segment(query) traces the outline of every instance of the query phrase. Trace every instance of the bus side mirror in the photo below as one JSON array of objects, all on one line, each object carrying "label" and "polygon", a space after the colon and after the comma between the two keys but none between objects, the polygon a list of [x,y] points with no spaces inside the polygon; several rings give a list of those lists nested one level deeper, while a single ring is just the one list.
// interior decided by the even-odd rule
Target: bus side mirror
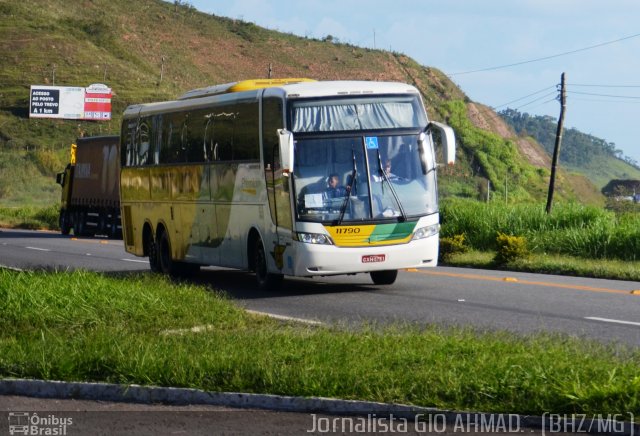
[{"label": "bus side mirror", "polygon": [[454,132],[452,128],[444,124],[434,121],[430,121],[428,128],[435,128],[440,131],[440,135],[442,143],[443,151],[444,163],[450,165],[455,164],[455,136]]},{"label": "bus side mirror", "polygon": [[56,183],[62,186],[64,186],[64,177],[65,173],[63,172],[59,173],[57,173],[56,178]]},{"label": "bus side mirror", "polygon": [[283,175],[288,177],[293,172],[294,168],[294,147],[293,134],[285,129],[278,129],[280,152],[280,161],[282,173]]}]

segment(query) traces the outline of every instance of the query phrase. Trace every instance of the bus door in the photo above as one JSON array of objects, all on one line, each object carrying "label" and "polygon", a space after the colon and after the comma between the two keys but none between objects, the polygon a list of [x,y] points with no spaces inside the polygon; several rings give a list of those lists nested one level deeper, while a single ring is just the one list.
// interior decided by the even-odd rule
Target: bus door
[{"label": "bus door", "polygon": [[293,268],[293,260],[290,256],[284,255],[286,248],[292,244],[293,227],[292,223],[291,182],[289,175],[284,173],[281,167],[278,130],[283,129],[285,116],[283,98],[276,95],[270,95],[272,90],[265,89],[262,100],[262,130],[263,160],[269,209],[272,225],[276,232],[264,232],[266,252],[273,254],[277,268],[286,273]]}]

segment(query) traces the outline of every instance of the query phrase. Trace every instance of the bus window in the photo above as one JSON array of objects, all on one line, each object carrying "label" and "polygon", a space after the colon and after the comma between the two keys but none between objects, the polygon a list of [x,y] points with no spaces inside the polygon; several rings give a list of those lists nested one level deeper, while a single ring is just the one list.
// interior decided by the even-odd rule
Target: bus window
[{"label": "bus window", "polygon": [[139,120],[136,138],[136,148],[135,165],[145,165],[148,163],[149,153],[151,142],[150,129],[151,119],[147,117]]},{"label": "bus window", "polygon": [[258,119],[258,106],[255,101],[239,103],[236,107],[236,112],[237,116],[235,120],[233,148],[233,160],[259,160],[259,142]]},{"label": "bus window", "polygon": [[214,160],[219,161],[229,161],[233,160],[233,142],[235,114],[232,108],[228,106],[220,107],[214,109],[213,132],[213,143],[214,141],[213,152]]},{"label": "bus window", "polygon": [[206,116],[209,112],[204,110],[199,110],[190,114],[186,123],[187,128],[186,151],[186,158],[187,162],[197,163],[201,163],[205,161],[204,141],[206,124],[208,120]]}]

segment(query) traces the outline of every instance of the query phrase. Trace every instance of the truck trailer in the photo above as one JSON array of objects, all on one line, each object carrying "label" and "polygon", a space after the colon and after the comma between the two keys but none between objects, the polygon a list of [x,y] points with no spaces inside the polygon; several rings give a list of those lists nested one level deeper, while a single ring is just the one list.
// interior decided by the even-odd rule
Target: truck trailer
[{"label": "truck trailer", "polygon": [[68,235],[72,229],[75,236],[86,236],[103,235],[112,238],[122,238],[122,231],[120,214],[119,187],[120,162],[119,157],[119,136],[97,136],[93,137],[78,138],[76,144],[72,144],[70,162],[63,172],[57,174],[56,180],[62,187],[61,206],[59,220],[61,234]]}]

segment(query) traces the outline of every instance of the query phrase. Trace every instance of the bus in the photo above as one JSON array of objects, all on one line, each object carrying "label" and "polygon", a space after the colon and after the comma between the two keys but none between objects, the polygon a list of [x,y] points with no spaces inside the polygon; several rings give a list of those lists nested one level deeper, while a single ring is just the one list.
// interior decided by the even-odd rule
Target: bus
[{"label": "bus", "polygon": [[[129,106],[124,112],[121,133],[121,212],[125,251],[149,259],[150,270],[172,275],[195,274],[201,266],[227,267],[255,272],[258,289],[278,289],[284,276],[308,277],[368,273],[376,285],[394,284],[399,269],[437,266],[440,222],[439,218],[436,173],[438,166],[455,162],[455,138],[452,128],[428,119],[421,96],[416,88],[405,83],[362,81],[321,81],[294,79],[249,80],[191,90],[176,100]],[[442,150],[436,154],[433,137],[438,137]]]}]

